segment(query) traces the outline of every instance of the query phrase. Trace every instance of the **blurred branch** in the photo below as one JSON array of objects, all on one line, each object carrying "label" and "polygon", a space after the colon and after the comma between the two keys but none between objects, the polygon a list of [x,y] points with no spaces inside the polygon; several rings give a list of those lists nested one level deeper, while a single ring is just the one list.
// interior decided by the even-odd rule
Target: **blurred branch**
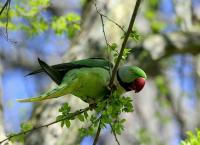
[{"label": "blurred branch", "polygon": [[4,49],[0,49],[0,57],[2,61],[3,62],[4,62],[10,65],[11,66],[21,67],[31,70],[35,69],[38,65],[36,62],[31,59],[29,59],[33,57],[29,57],[28,53],[29,54],[30,53],[34,55],[36,56],[34,57],[38,56],[35,54],[30,52],[30,50],[25,49],[21,49],[17,48],[19,49],[14,50],[14,52],[10,53],[5,52]]},{"label": "blurred branch", "polygon": [[[127,32],[124,30],[124,28],[119,24],[113,20],[112,19],[100,12],[100,10],[99,11],[96,4],[96,1],[95,1],[95,8],[96,8],[96,10],[100,16],[101,18],[102,26],[104,26],[104,23],[103,23],[103,16],[105,18],[117,26],[119,28],[125,33]],[[106,43],[107,43],[107,40]],[[106,35],[104,34],[104,35]],[[106,38],[105,36],[104,36]],[[104,28],[103,28],[104,29]],[[105,32],[104,32],[105,33]]]},{"label": "blurred branch", "polygon": [[108,41],[106,36],[105,29],[104,25],[105,27],[104,22],[103,16],[105,16],[98,10],[97,5],[95,0],[95,7],[97,12],[100,16],[102,25],[102,29],[105,41],[108,47],[110,47],[111,46]]},{"label": "blurred branch", "polygon": [[148,50],[154,60],[159,60],[166,57],[176,54],[180,53],[181,54],[188,53],[194,55],[196,55],[200,53],[200,34],[198,33],[187,32],[183,33],[181,32],[175,32],[177,33],[172,33],[164,35],[151,35],[145,39],[144,40],[142,43],[142,48]]},{"label": "blurred branch", "polygon": [[5,135],[3,121],[3,101],[2,103],[3,99],[2,97],[3,97],[2,82],[2,78],[3,70],[1,58],[0,59],[0,139],[5,138]]},{"label": "blurred branch", "polygon": [[192,0],[183,1],[181,0],[173,0],[174,9],[176,14],[177,20],[180,20],[180,24],[182,31],[190,31],[192,27]]},{"label": "blurred branch", "polygon": [[168,95],[166,97],[167,101],[170,103],[171,107],[171,111],[174,117],[178,123],[179,125],[180,133],[180,137],[181,139],[185,139],[185,130],[184,132],[185,123],[183,117],[181,116],[181,112],[180,111],[176,109],[176,105],[178,104],[173,103],[174,101],[173,102],[173,98],[172,94],[168,93]]}]

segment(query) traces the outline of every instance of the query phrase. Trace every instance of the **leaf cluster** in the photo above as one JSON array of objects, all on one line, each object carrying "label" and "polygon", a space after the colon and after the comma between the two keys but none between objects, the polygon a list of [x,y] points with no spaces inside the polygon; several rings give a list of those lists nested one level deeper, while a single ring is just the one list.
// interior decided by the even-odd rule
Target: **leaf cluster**
[{"label": "leaf cluster", "polygon": [[[63,104],[59,109],[59,113],[60,111],[61,115],[58,115],[56,118],[57,122],[59,120],[63,120],[59,122],[61,122],[61,127],[65,126],[64,125],[68,128],[69,128],[71,124],[70,121],[71,120],[65,119],[63,118],[67,118],[65,117],[70,115],[69,111],[70,113],[71,107],[67,104],[69,103],[67,103]],[[72,117],[71,119],[73,119]]]},{"label": "leaf cluster", "polygon": [[98,103],[95,109],[96,113],[92,115],[89,117],[90,125],[90,126],[86,128],[81,128],[80,131],[82,136],[93,135],[97,127],[99,122],[100,122],[101,128],[106,128],[108,124],[109,125],[111,126],[111,132],[114,133],[121,134],[121,133],[124,129],[124,124],[126,120],[127,119],[124,119],[120,118],[120,114],[124,112],[133,112],[133,110],[132,99],[129,97],[125,97],[118,94],[116,90],[115,92],[109,97],[110,98]]},{"label": "leaf cluster", "polygon": [[181,141],[180,145],[199,145],[200,143],[200,129],[196,129],[196,132],[194,133],[191,131],[189,131],[185,134],[187,134],[187,138],[183,141]]},{"label": "leaf cluster", "polygon": [[165,28],[166,28],[166,24],[160,20],[158,19],[159,15],[157,15],[157,11],[159,10],[159,0],[148,0],[150,1],[146,1],[148,6],[145,12],[145,16],[147,19],[148,20],[151,22],[150,25],[151,28],[154,33],[158,33]]},{"label": "leaf cluster", "polygon": [[[80,17],[78,14],[74,13],[68,13],[64,15],[60,16],[52,16],[48,9],[50,5],[50,1],[48,0],[30,0],[28,1],[21,1],[16,4],[11,5],[8,15],[5,13],[1,16],[0,27],[6,28],[10,30],[22,30],[28,34],[30,36],[38,35],[39,34],[45,32],[49,30],[53,30],[57,35],[66,34],[70,38],[72,38],[79,29],[80,31]],[[7,18],[9,18],[9,21],[7,21]]]},{"label": "leaf cluster", "polygon": [[[119,55],[118,49],[118,45],[116,43],[112,43],[110,46],[109,44],[107,49],[113,54],[114,59],[115,63]],[[139,35],[138,31],[134,30],[132,30],[129,36],[133,41],[139,41],[140,37],[140,33]],[[132,49],[130,48],[125,48],[123,52],[122,59],[122,60],[126,60],[128,56],[132,51]],[[125,32],[124,35],[120,38],[123,39],[124,39],[124,38],[126,34]]]},{"label": "leaf cluster", "polygon": [[29,122],[25,122],[27,123],[22,123],[20,127],[21,127],[21,131],[18,133],[12,133],[8,135],[10,141],[14,143],[15,142],[24,142],[25,138],[26,132],[33,129],[33,127],[31,123]]}]

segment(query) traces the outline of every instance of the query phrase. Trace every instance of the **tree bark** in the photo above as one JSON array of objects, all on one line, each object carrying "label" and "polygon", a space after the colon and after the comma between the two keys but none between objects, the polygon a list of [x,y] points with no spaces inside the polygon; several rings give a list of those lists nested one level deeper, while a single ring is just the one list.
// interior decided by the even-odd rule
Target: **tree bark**
[{"label": "tree bark", "polygon": [[[0,140],[4,139],[6,136],[5,135],[3,121],[3,102],[2,104],[3,98],[1,97],[3,97],[2,82],[2,80],[3,68],[1,62],[0,60]],[[0,59],[1,61],[1,57]]]}]

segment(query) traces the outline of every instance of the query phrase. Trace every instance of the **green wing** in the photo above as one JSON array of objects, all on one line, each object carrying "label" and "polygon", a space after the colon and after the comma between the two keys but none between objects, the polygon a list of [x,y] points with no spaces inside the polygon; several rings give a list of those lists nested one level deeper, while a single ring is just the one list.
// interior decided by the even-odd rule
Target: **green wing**
[{"label": "green wing", "polygon": [[109,68],[113,66],[110,62],[104,59],[100,58],[89,58],[87,59],[81,60],[69,62],[70,63],[64,63],[51,66],[50,66],[43,61],[39,59],[38,60],[39,63],[41,67],[41,69],[39,69],[28,74],[29,75],[38,74],[36,73],[44,72],[48,74],[52,79],[52,80],[58,84],[60,84],[61,83],[64,76],[67,72],[71,70],[76,68],[89,67],[100,67],[109,70]]}]

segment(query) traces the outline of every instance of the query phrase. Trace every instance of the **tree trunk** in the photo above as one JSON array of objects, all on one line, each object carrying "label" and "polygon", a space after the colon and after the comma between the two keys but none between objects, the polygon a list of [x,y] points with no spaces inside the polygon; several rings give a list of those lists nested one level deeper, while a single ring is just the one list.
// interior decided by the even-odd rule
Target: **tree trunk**
[{"label": "tree trunk", "polygon": [[[0,140],[4,139],[6,136],[5,135],[3,121],[3,102],[2,104],[3,99],[2,96],[3,98],[2,84],[2,80],[3,68],[0,60]],[[0,59],[1,61],[1,57]]]}]

